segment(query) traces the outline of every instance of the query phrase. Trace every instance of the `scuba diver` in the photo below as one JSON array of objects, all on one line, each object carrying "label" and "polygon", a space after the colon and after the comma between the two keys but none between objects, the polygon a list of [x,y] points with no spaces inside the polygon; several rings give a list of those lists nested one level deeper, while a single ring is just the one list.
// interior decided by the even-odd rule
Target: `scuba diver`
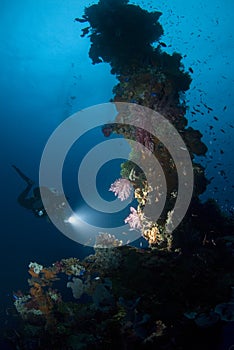
[{"label": "scuba diver", "polygon": [[48,202],[50,206],[54,211],[57,217],[61,214],[61,210],[65,209],[64,195],[60,195],[56,192],[46,187],[35,187],[33,190],[33,196],[29,197],[29,194],[32,189],[34,185],[34,181],[33,181],[22,172],[19,168],[14,165],[11,165],[19,175],[27,184],[26,188],[20,194],[17,199],[19,204],[23,207],[32,211],[36,217],[40,218],[44,217],[48,217],[47,214],[46,209],[43,204],[41,196],[41,192],[43,194],[43,198]]}]

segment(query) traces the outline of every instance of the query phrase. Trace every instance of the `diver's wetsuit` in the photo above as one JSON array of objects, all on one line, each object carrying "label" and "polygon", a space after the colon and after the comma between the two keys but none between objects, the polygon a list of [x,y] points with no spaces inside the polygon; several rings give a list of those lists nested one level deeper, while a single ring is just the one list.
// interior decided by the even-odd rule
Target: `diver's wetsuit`
[{"label": "diver's wetsuit", "polygon": [[33,190],[33,196],[28,197],[31,190],[34,184],[34,182],[29,178],[18,168],[14,164],[12,166],[20,176],[27,184],[27,186],[18,197],[18,203],[23,207],[32,211],[36,217],[48,217],[47,213],[42,200],[41,195],[45,199],[47,204],[50,209],[50,213],[53,213],[53,216],[58,218],[58,219],[63,221],[64,210],[66,203],[66,199],[63,194],[59,194],[55,191],[43,186],[39,187],[35,187]]},{"label": "diver's wetsuit", "polygon": [[17,202],[23,207],[27,209],[32,210],[36,217],[43,217],[47,215],[40,196],[40,192],[39,188],[35,188],[34,191],[34,196],[28,198],[28,196],[34,184],[34,182],[23,173],[22,174],[21,170],[14,165],[12,165],[12,166],[20,176],[27,184],[27,186],[18,197]]},{"label": "diver's wetsuit", "polygon": [[36,199],[32,197],[28,198],[27,198],[32,188],[33,184],[28,184],[24,191],[18,196],[18,200],[17,198],[19,204],[27,209],[32,209],[33,204],[35,200]]}]

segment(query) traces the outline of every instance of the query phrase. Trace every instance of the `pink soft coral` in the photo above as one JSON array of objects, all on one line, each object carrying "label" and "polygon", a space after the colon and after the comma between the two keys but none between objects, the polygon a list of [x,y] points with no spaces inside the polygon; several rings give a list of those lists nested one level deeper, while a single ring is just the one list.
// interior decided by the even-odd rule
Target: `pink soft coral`
[{"label": "pink soft coral", "polygon": [[139,214],[135,208],[131,207],[130,206],[130,211],[131,211],[130,215],[123,221],[126,223],[128,223],[132,230],[133,229],[141,229],[142,227],[141,220]]},{"label": "pink soft coral", "polygon": [[109,190],[110,191],[114,192],[115,196],[117,196],[121,201],[125,200],[130,197],[132,189],[132,187],[131,183],[128,179],[120,178],[119,178],[112,184]]}]

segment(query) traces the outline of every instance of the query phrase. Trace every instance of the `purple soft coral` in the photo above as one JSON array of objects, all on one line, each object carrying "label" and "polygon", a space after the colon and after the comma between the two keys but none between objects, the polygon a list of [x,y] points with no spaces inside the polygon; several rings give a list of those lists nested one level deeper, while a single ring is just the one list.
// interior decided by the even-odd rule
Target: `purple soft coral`
[{"label": "purple soft coral", "polygon": [[114,192],[115,196],[119,196],[118,197],[121,201],[125,200],[130,197],[132,190],[132,186],[130,181],[126,179],[122,178],[119,178],[112,184],[109,190],[110,191]]},{"label": "purple soft coral", "polygon": [[131,213],[129,215],[124,221],[126,223],[128,223],[131,229],[141,229],[142,227],[141,220],[139,214],[135,208],[131,207],[130,208]]}]

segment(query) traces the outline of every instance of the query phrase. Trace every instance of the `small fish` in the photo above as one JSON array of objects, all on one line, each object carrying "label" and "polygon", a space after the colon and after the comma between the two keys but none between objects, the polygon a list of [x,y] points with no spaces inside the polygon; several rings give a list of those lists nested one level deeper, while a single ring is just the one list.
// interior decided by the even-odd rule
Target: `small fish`
[{"label": "small fish", "polygon": [[226,174],[224,170],[220,170],[222,171],[219,171],[219,174],[222,176],[226,176]]},{"label": "small fish", "polygon": [[190,66],[188,69],[190,73],[193,73],[194,72],[192,68]]},{"label": "small fish", "polygon": [[214,118],[217,122],[219,120],[218,117],[214,116]]},{"label": "small fish", "polygon": [[220,129],[221,132],[225,133],[224,129]]},{"label": "small fish", "polygon": [[159,44],[163,47],[167,47],[167,45],[163,42],[159,42]]},{"label": "small fish", "polygon": [[223,109],[224,112],[227,108],[226,104]]},{"label": "small fish", "polygon": [[83,37],[87,34],[89,33],[89,28],[91,27],[86,27],[82,29],[82,34],[79,36]]},{"label": "small fish", "polygon": [[87,22],[87,19],[83,18],[75,18],[74,21],[77,21],[81,23]]}]

